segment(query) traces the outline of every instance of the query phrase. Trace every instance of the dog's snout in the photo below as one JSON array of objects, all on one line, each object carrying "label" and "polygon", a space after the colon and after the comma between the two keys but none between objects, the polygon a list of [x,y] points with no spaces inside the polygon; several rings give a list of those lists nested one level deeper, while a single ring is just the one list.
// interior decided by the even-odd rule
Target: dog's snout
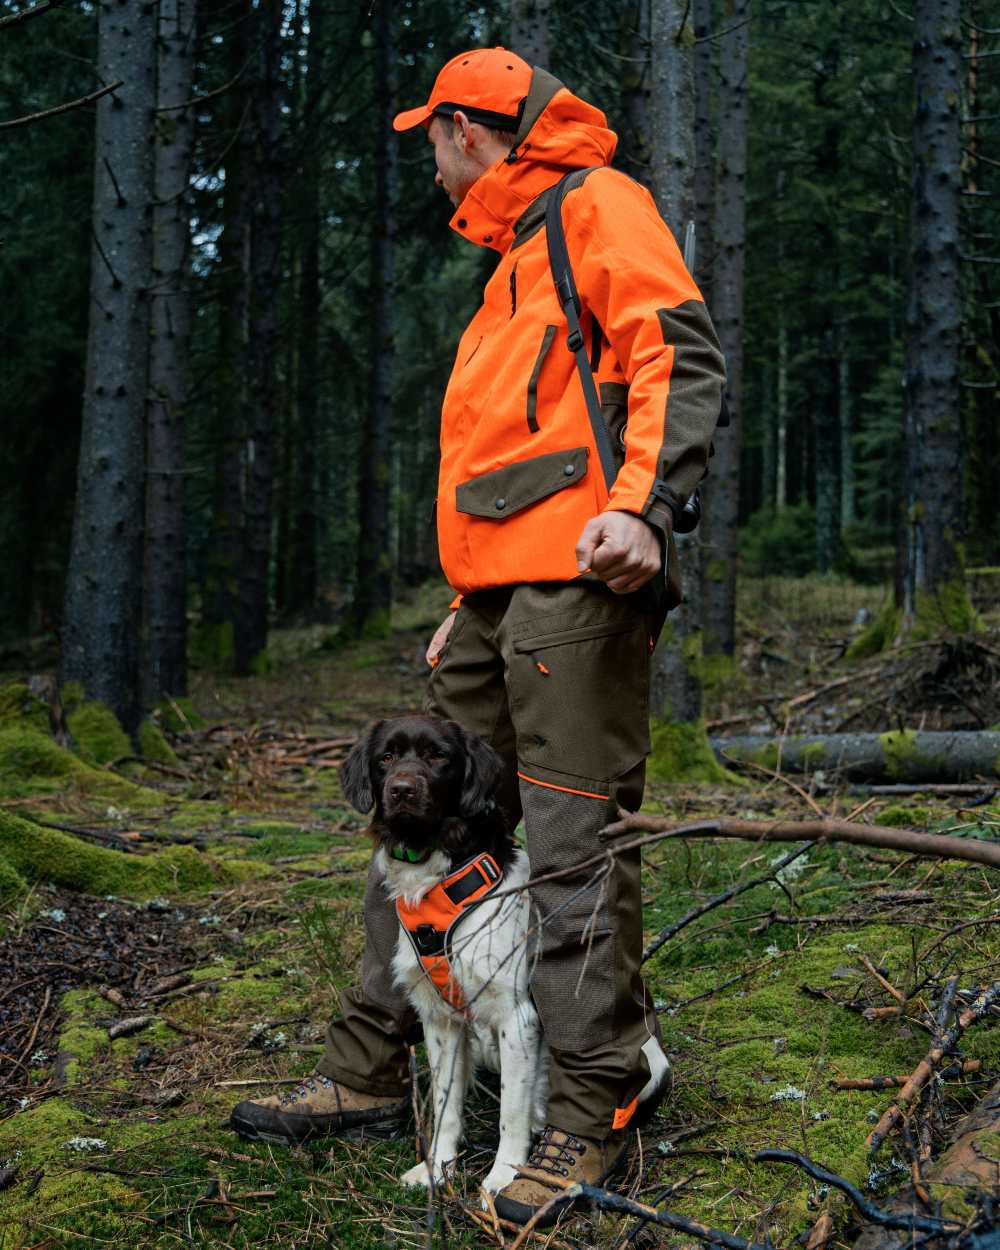
[{"label": "dog's snout", "polygon": [[416,786],[414,780],[408,777],[397,777],[390,782],[389,789],[389,793],[393,800],[400,801],[413,798],[416,792]]}]

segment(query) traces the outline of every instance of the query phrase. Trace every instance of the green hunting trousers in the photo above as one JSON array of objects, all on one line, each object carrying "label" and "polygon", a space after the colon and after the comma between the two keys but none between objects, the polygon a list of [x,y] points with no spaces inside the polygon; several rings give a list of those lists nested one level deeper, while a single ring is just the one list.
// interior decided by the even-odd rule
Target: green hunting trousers
[{"label": "green hunting trousers", "polygon": [[[441,659],[431,673],[425,705],[428,712],[457,721],[489,742],[507,765],[498,799],[513,820],[523,815],[533,877],[581,863],[608,848],[598,832],[616,818],[617,807],[635,811],[641,802],[649,743],[648,712],[650,620],[632,597],[615,596],[596,579],[570,583],[527,584],[473,593],[463,599]],[[641,1048],[657,1030],[655,1013],[640,976],[642,940],[639,850],[616,856],[612,870],[600,879],[599,864],[532,889],[532,898],[542,923],[531,987],[552,1057],[548,1122],[578,1135],[602,1139],[610,1132],[616,1109],[628,1107],[650,1075]],[[350,1087],[375,1095],[397,1095],[409,1086],[407,1039],[417,1020],[391,979],[391,961],[399,929],[395,908],[370,873],[365,900],[366,943],[360,985],[342,994],[342,1015],[331,1023],[319,1071]]]}]

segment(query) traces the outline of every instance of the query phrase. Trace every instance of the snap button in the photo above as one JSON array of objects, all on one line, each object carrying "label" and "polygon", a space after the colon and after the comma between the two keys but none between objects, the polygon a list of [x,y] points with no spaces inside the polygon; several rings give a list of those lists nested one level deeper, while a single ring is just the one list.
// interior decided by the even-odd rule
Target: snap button
[{"label": "snap button", "polygon": [[568,476],[572,476],[575,472],[575,466],[571,463],[567,463],[564,467],[564,475]]},{"label": "snap button", "polygon": [[457,222],[457,226],[462,229],[466,228],[467,222],[465,218],[460,218]]},{"label": "snap button", "polygon": [[492,234],[488,234],[484,236],[484,242],[490,243],[494,240]]},{"label": "snap button", "polygon": [[505,509],[507,503],[506,499],[501,497],[495,501],[495,505],[496,509],[501,511]]}]

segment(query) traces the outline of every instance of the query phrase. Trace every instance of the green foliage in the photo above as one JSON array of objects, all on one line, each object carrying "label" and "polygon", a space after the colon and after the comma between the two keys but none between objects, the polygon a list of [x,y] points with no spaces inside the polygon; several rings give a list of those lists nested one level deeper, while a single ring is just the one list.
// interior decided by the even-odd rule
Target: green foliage
[{"label": "green foliage", "polygon": [[115,715],[106,705],[96,701],[89,701],[83,703],[67,714],[66,721],[80,757],[86,762],[99,767],[133,754],[133,747],[129,738],[122,728]]},{"label": "green foliage", "polygon": [[22,876],[4,856],[0,855],[0,906],[10,903],[15,897],[27,889],[27,884]]},{"label": "green foliage", "polygon": [[180,734],[205,728],[206,722],[195,709],[191,700],[185,696],[162,701],[154,710],[155,719],[166,733]]},{"label": "green foliage", "polygon": [[929,824],[931,819],[930,808],[918,806],[909,807],[889,804],[874,817],[874,823],[882,826],[895,827],[923,828]]},{"label": "green foliage", "polygon": [[40,698],[32,693],[24,683],[13,683],[0,688],[0,729],[13,723],[45,735],[50,732],[50,718],[48,705]]},{"label": "green foliage", "polygon": [[766,508],[755,513],[740,532],[740,555],[742,565],[751,576],[758,576],[778,572],[788,576],[804,575],[815,568],[816,525],[815,511],[810,505],[802,503],[776,511]]},{"label": "green foliage", "polygon": [[191,665],[196,668],[231,667],[234,654],[233,623],[229,621],[218,624],[204,624],[199,627],[192,638],[189,655]]},{"label": "green foliage", "polygon": [[959,578],[949,583],[941,583],[931,591],[918,590],[915,605],[915,618],[911,635],[914,641],[937,637],[942,634],[969,633],[976,631],[981,625],[963,578]]}]

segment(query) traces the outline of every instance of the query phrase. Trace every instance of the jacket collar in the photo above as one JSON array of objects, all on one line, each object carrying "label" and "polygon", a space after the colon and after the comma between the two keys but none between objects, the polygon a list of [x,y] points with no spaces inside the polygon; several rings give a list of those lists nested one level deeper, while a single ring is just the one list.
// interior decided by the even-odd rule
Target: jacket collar
[{"label": "jacket collar", "polygon": [[474,183],[451,219],[451,227],[469,241],[505,254],[514,240],[516,222],[539,196],[572,169],[610,164],[618,139],[607,127],[605,114],[574,95],[548,72],[535,68],[523,115],[510,155],[491,167]]}]

